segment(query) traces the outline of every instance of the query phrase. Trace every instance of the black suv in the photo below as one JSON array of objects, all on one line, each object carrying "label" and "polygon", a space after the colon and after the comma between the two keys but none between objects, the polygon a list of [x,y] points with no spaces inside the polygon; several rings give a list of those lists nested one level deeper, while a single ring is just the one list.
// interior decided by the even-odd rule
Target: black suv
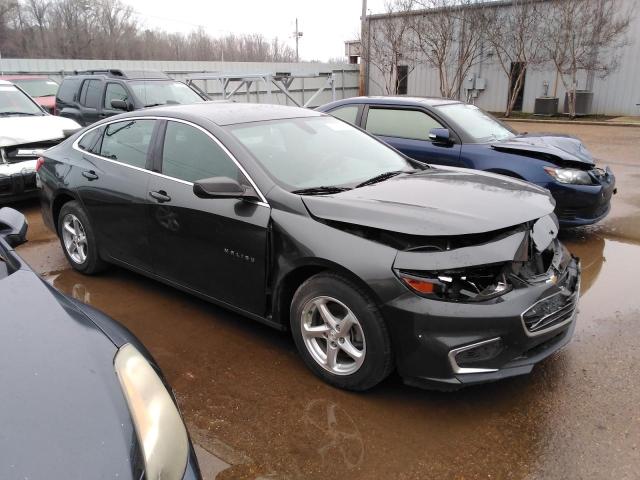
[{"label": "black suv", "polygon": [[162,72],[111,70],[92,70],[65,77],[57,93],[55,111],[57,115],[74,119],[84,127],[101,119],[120,113],[158,105],[173,104],[187,104],[209,100],[185,84],[172,79]]}]

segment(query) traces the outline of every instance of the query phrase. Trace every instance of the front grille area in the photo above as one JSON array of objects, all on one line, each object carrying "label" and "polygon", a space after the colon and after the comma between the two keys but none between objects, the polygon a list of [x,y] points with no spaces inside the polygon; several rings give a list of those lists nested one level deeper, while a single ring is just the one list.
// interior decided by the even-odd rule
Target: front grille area
[{"label": "front grille area", "polygon": [[575,291],[567,290],[563,290],[540,300],[526,310],[522,315],[523,322],[528,331],[532,333],[541,332],[560,324],[571,318],[576,307],[579,293],[576,285]]},{"label": "front grille area", "polygon": [[573,208],[558,208],[556,213],[560,218],[564,219],[587,218],[596,218],[605,213],[609,207],[609,202],[604,202],[595,208],[591,206],[587,207]]}]

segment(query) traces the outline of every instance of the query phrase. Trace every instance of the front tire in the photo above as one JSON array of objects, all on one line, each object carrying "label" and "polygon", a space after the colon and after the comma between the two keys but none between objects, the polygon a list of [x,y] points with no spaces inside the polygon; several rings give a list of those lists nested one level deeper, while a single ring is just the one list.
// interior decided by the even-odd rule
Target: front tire
[{"label": "front tire", "polygon": [[390,339],[386,325],[376,304],[364,290],[344,277],[335,274],[321,273],[310,278],[299,287],[292,300],[290,315],[291,329],[296,346],[306,365],[318,376],[328,383],[340,388],[357,391],[367,390],[380,382],[389,375],[393,367],[393,359]]},{"label": "front tire", "polygon": [[58,219],[58,233],[63,251],[68,261],[74,269],[84,274],[90,275],[98,273],[106,268],[106,263],[99,257],[98,252],[97,241],[93,229],[85,212],[77,201],[70,201],[62,206]]}]

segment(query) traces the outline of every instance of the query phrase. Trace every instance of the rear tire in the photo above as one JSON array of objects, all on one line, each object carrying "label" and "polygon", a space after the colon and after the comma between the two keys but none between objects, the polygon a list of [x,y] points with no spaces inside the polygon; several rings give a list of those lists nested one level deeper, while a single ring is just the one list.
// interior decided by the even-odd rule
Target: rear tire
[{"label": "rear tire", "polygon": [[97,242],[93,229],[86,214],[78,201],[70,201],[62,206],[58,218],[58,233],[63,251],[68,261],[75,270],[87,275],[92,275],[104,270],[107,265],[99,256]]},{"label": "rear tire", "polygon": [[326,382],[339,388],[357,391],[364,391],[376,385],[388,376],[393,368],[393,357],[390,339],[386,325],[377,306],[364,289],[340,275],[329,273],[320,273],[310,278],[299,287],[292,300],[290,315],[291,328],[295,344],[306,365],[318,376]]}]

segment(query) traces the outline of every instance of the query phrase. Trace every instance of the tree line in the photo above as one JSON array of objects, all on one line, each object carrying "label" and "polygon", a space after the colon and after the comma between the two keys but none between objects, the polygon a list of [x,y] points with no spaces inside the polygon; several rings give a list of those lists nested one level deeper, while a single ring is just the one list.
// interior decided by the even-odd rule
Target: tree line
[{"label": "tree line", "polygon": [[201,26],[188,34],[174,33],[147,28],[138,21],[132,8],[118,0],[0,0],[0,54],[5,57],[22,58],[114,59],[127,60],[257,61],[295,62],[295,51],[277,38],[267,39],[260,34],[227,35],[213,38]]},{"label": "tree line", "polygon": [[[463,93],[463,83],[473,68],[481,62],[498,64],[512,87],[504,115],[511,114],[527,70],[551,68],[558,72],[554,90],[561,84],[569,96],[569,115],[574,118],[576,94],[580,75],[605,77],[617,68],[622,48],[630,42],[627,35],[635,11],[632,3],[625,9],[619,0],[520,0],[509,2],[496,2],[488,0],[387,0],[385,15],[369,17],[362,32],[363,57],[380,75],[383,90],[388,94],[395,94],[400,83],[398,65],[407,66],[402,71],[411,71],[419,64],[427,65],[437,72],[441,97],[460,99]],[[519,64],[521,68],[513,68],[513,64]]]}]

